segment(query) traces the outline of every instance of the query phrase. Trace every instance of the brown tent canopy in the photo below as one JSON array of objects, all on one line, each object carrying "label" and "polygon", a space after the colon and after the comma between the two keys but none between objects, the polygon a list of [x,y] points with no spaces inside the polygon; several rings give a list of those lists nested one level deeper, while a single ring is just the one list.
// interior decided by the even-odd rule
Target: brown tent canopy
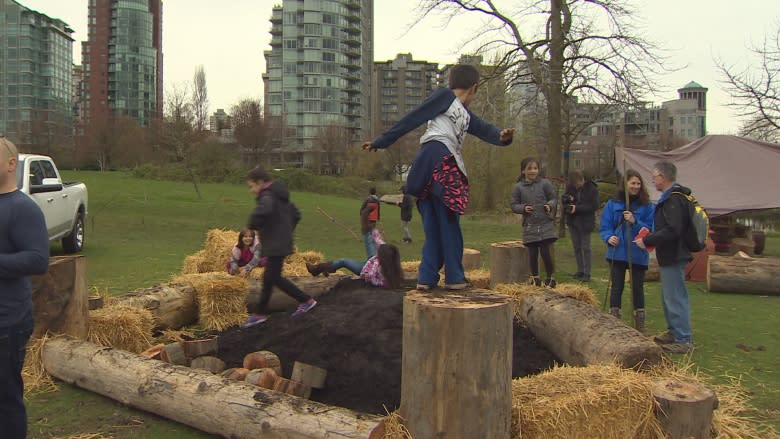
[{"label": "brown tent canopy", "polygon": [[693,194],[711,216],[718,216],[737,211],[776,208],[780,208],[780,193],[777,188],[780,175],[780,145],[727,135],[710,135],[668,152],[619,148],[615,149],[616,164],[621,174],[624,167],[633,168],[642,175],[654,203],[661,194],[652,186],[652,172],[654,164],[661,160],[668,160],[675,164],[678,170],[677,180],[681,185],[691,188]]}]

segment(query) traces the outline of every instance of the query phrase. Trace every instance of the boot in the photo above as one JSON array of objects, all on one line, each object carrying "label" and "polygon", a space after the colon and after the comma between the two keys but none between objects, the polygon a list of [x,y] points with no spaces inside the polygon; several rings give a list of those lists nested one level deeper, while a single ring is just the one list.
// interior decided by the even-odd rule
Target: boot
[{"label": "boot", "polygon": [[538,276],[530,276],[528,283],[531,285],[539,287],[542,285],[541,280]]},{"label": "boot", "polygon": [[634,325],[635,329],[644,335],[648,335],[645,325],[645,309],[636,309],[633,313],[634,321]]},{"label": "boot", "polygon": [[547,278],[544,283],[544,286],[548,288],[554,289],[557,285],[557,283],[555,279],[553,278]]},{"label": "boot", "polygon": [[617,319],[621,319],[621,309],[617,307],[611,307],[609,311],[609,314],[617,318]]},{"label": "boot", "polygon": [[317,276],[322,273],[327,278],[331,272],[332,273],[336,271],[333,267],[331,262],[326,262],[322,263],[314,264],[306,263],[306,267],[308,272],[313,276]]}]

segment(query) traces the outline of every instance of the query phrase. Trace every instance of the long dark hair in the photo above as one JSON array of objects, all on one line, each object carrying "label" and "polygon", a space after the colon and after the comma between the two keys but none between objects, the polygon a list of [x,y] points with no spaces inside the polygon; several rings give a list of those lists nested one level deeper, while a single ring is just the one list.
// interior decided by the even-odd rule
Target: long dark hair
[{"label": "long dark hair", "polygon": [[400,288],[403,278],[402,270],[400,260],[400,253],[397,247],[391,244],[381,244],[377,250],[377,258],[379,262],[381,271],[388,287],[394,289]]},{"label": "long dark hair", "polygon": [[534,157],[527,157],[523,159],[522,160],[520,166],[520,174],[517,180],[519,182],[523,180],[525,176],[524,171],[529,164],[532,163],[536,163],[541,175],[541,165],[538,159]]},{"label": "long dark hair", "polygon": [[626,171],[625,178],[620,178],[618,181],[618,190],[616,195],[616,199],[625,203],[625,196],[626,190],[625,185],[627,181],[634,177],[638,178],[641,184],[641,187],[638,196],[638,200],[641,206],[650,203],[650,198],[644,181],[640,173],[633,169],[627,169]]},{"label": "long dark hair", "polygon": [[243,240],[243,238],[247,235],[251,235],[253,238],[253,245],[255,238],[255,234],[253,230],[249,229],[244,229],[239,232],[237,245],[236,246],[240,249],[248,248],[244,245]]}]

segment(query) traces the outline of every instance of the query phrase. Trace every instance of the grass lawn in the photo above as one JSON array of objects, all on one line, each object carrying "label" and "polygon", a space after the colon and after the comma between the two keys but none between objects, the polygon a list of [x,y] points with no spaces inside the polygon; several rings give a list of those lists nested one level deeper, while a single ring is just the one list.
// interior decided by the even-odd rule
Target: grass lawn
[{"label": "grass lawn", "polygon": [[[165,282],[180,271],[185,257],[203,247],[207,230],[214,228],[240,229],[254,205],[252,196],[243,185],[201,184],[202,199],[198,198],[192,186],[185,183],[163,182],[136,179],[124,173],[65,172],[66,179],[86,182],[90,198],[85,250],[90,290],[101,294],[116,295]],[[708,293],[703,283],[689,283],[693,312],[694,340],[697,348],[691,359],[702,373],[712,376],[716,382],[727,382],[732,378],[740,379],[750,395],[758,418],[780,429],[780,338],[777,327],[780,297]],[[95,433],[118,438],[205,438],[214,437],[176,423],[126,407],[109,399],[61,383],[59,392],[33,396],[28,401],[30,435],[35,438],[64,437]],[[340,257],[361,258],[364,252],[362,244],[345,229],[318,212],[318,207],[359,234],[358,210],[362,199],[349,199],[310,193],[293,193],[293,199],[302,212],[303,218],[296,232],[296,243],[301,250],[318,250],[330,259]],[[482,250],[484,265],[488,260],[490,243],[521,238],[521,227],[512,215],[468,216],[462,218],[465,246]],[[423,235],[419,215],[415,214],[411,224],[413,244],[402,244],[398,207],[382,205],[384,237],[401,248],[403,260],[419,260]],[[649,329],[659,332],[666,328],[660,305],[660,283],[647,283],[646,299]],[[594,272],[591,286],[602,301],[606,290],[608,266],[603,262],[604,246],[593,234]],[[556,243],[556,259],[559,281],[566,281],[574,266],[570,243],[567,237]],[[780,236],[769,235],[765,254],[780,257]],[[624,315],[630,307],[628,290],[624,296]],[[52,252],[57,255],[62,250],[54,246]]]}]

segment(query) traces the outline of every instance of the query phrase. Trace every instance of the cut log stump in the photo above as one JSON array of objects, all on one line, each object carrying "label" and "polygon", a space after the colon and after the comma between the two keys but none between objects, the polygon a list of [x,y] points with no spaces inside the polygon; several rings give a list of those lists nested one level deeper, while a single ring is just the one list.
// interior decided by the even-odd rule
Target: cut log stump
[{"label": "cut log stump", "polygon": [[209,356],[203,356],[195,358],[191,361],[190,367],[194,369],[201,369],[210,371],[211,373],[218,374],[225,370],[225,362],[217,357]]},{"label": "cut log stump", "polygon": [[512,313],[510,298],[487,290],[474,289],[466,292],[441,294],[432,292],[414,291],[405,295],[403,309],[402,380],[400,414],[413,438],[426,438],[471,439],[476,438],[509,439],[511,423]]},{"label": "cut log stump", "polygon": [[524,246],[522,241],[508,241],[491,244],[490,255],[490,285],[492,289],[499,284],[508,284],[522,282],[527,282],[529,275],[529,258],[528,249]]},{"label": "cut log stump", "polygon": [[272,368],[280,377],[282,374],[282,370],[280,361],[277,355],[269,351],[256,351],[258,352],[253,352],[246,355],[243,360],[243,367],[250,370],[264,368]]},{"label": "cut log stump", "polygon": [[753,258],[738,252],[734,257],[710,255],[707,270],[707,286],[709,291],[714,292],[740,293],[770,295],[780,295],[780,258]]},{"label": "cut log stump", "polygon": [[526,296],[523,300],[520,309],[520,319],[530,330],[543,346],[567,364],[577,366],[617,363],[626,368],[642,368],[651,366],[660,362],[662,355],[661,348],[636,330],[627,326],[620,321],[590,305],[570,297],[562,296],[551,291]]},{"label": "cut log stump", "polygon": [[245,381],[247,376],[250,371],[244,368],[231,368],[224,371],[219,375],[225,378],[236,381]]},{"label": "cut log stump", "polygon": [[195,340],[185,340],[181,342],[185,355],[189,358],[194,358],[217,353],[218,349],[218,336],[213,336],[208,338]]},{"label": "cut log stump", "polygon": [[88,309],[90,310],[94,310],[102,308],[104,305],[104,299],[102,296],[98,295],[93,295],[95,296],[89,296],[88,301]]},{"label": "cut log stump", "polygon": [[290,379],[307,385],[313,388],[320,389],[324,388],[327,374],[327,370],[322,368],[301,362],[295,361],[293,367]]},{"label": "cut log stump", "polygon": [[300,398],[309,399],[311,392],[311,387],[304,384],[281,377],[277,377],[275,382],[273,386],[273,390],[285,393],[296,396]]},{"label": "cut log stump", "polygon": [[206,432],[235,439],[264,438],[309,439],[321,438],[366,439],[381,417],[314,402],[267,390],[241,382],[230,381],[205,371],[171,365],[124,351],[100,346],[84,341],[60,337],[46,341],[42,349],[42,360],[46,371],[60,380],[111,398],[119,402],[193,427]]},{"label": "cut log stump", "polygon": [[157,344],[140,353],[140,355],[146,358],[160,359],[161,353],[165,347],[165,344]]},{"label": "cut log stump", "polygon": [[178,342],[174,342],[169,344],[168,344],[161,350],[160,355],[161,360],[167,363],[178,365],[189,365],[188,360],[180,343]]},{"label": "cut log stump", "polygon": [[711,435],[711,425],[714,411],[718,406],[719,402],[714,392],[710,389],[700,384],[691,383],[670,379],[665,379],[654,384],[653,394],[657,404],[656,415],[668,439],[709,439]]},{"label": "cut log stump", "polygon": [[468,248],[464,248],[462,262],[464,270],[467,271],[478,269],[481,267],[481,254],[479,250]]},{"label": "cut log stump", "polygon": [[31,337],[37,338],[48,332],[68,335],[79,338],[86,338],[88,330],[89,316],[88,296],[86,274],[86,258],[82,255],[75,256],[59,256],[50,258],[48,272],[42,275],[31,277],[35,327]]},{"label": "cut log stump", "polygon": [[278,377],[277,373],[272,368],[263,368],[259,369],[248,370],[244,380],[248,383],[261,387],[269,389],[273,389]]}]

